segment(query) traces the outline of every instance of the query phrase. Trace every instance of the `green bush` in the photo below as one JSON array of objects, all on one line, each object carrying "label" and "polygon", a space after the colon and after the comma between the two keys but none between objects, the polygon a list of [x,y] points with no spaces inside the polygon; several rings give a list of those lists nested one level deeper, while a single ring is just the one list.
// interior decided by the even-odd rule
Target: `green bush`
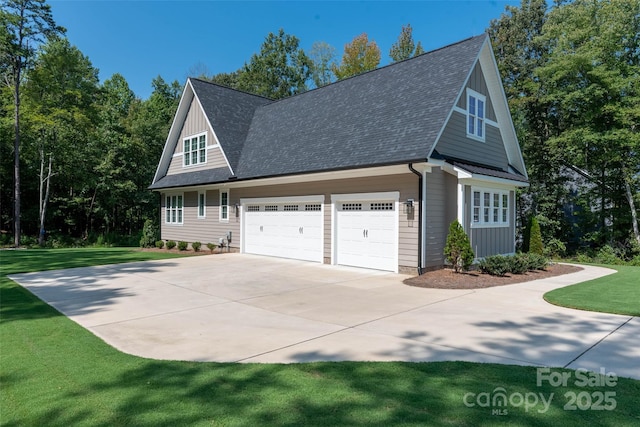
[{"label": "green bush", "polygon": [[538,221],[535,216],[531,218],[530,238],[529,243],[529,248],[528,253],[534,253],[540,255],[544,255],[544,247],[542,242],[542,238],[540,226]]},{"label": "green bush", "polygon": [[217,247],[217,245],[213,243],[207,243],[207,246],[211,253],[213,253],[213,252]]},{"label": "green bush", "polygon": [[166,246],[168,250],[171,250],[176,247],[176,242],[172,240],[168,240],[166,243]]},{"label": "green bush", "polygon": [[479,266],[480,270],[485,273],[488,274],[501,277],[506,275],[510,270],[510,263],[509,257],[501,255],[495,255],[486,257],[480,261]]},{"label": "green bush", "polygon": [[549,262],[547,258],[541,255],[529,253],[526,256],[528,263],[528,270],[545,270],[549,264]]},{"label": "green bush", "polygon": [[184,251],[187,250],[188,244],[187,242],[183,241],[179,241],[178,244],[178,248],[180,251]]},{"label": "green bush", "polygon": [[192,243],[191,242],[191,246],[195,252],[199,252],[202,244],[200,244],[202,243],[197,241]]},{"label": "green bush", "polygon": [[528,256],[524,254],[518,254],[514,256],[508,256],[509,268],[509,272],[515,274],[523,274],[530,270],[530,261]]},{"label": "green bush", "polygon": [[624,262],[619,256],[619,255],[611,245],[605,245],[599,250],[596,256],[596,259],[598,263],[613,265],[617,265],[624,264]]},{"label": "green bush", "polygon": [[566,254],[566,246],[563,242],[559,240],[554,238],[547,242],[547,243],[544,247],[544,255],[548,258],[563,258]]},{"label": "green bush", "polygon": [[474,254],[467,236],[463,228],[457,220],[455,220],[450,225],[445,247],[444,252],[447,261],[452,264],[456,273],[460,271],[467,271],[473,262],[474,258]]},{"label": "green bush", "polygon": [[139,242],[140,247],[144,248],[155,247],[155,242],[159,239],[158,232],[158,228],[155,224],[153,220],[147,219],[144,224],[143,228],[142,235]]},{"label": "green bush", "polygon": [[163,248],[165,244],[163,240],[157,240],[155,243],[155,247],[159,249],[161,249]]}]

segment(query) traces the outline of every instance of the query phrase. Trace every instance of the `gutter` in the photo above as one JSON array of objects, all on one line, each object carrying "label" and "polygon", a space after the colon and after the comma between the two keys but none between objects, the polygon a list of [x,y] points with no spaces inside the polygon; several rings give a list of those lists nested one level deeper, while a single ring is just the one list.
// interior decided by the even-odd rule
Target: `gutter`
[{"label": "gutter", "polygon": [[423,175],[415,169],[413,167],[413,163],[409,163],[408,166],[409,170],[418,176],[419,180],[418,181],[418,215],[419,219],[418,228],[418,271],[419,275],[423,275],[423,258],[422,254],[423,246],[423,235],[422,206],[423,202],[422,198],[423,190]]}]

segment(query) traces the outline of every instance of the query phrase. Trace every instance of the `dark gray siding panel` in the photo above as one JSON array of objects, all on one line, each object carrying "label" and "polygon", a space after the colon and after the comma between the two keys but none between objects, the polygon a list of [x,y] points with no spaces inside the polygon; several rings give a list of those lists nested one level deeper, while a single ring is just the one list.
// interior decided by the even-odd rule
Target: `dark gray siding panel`
[{"label": "dark gray siding panel", "polygon": [[486,126],[486,139],[484,143],[467,137],[465,125],[466,117],[461,113],[454,111],[439,140],[436,149],[440,154],[446,156],[507,170],[508,166],[508,161],[503,142],[499,129],[489,125]]},{"label": "dark gray siding panel", "polygon": [[475,254],[479,258],[499,254],[508,254],[514,252],[514,237],[511,227],[501,227],[499,228],[473,228],[471,234],[471,244]]},{"label": "dark gray siding panel", "polygon": [[447,230],[446,217],[446,206],[445,173],[438,168],[434,168],[431,173],[426,173],[426,243],[425,241],[426,262],[425,267],[441,267],[444,263],[444,258],[443,253]]},{"label": "dark gray siding panel", "polygon": [[[489,95],[488,89],[481,68],[480,63],[478,62],[470,76],[465,89],[469,88],[481,94],[486,96],[486,117],[493,121],[497,121],[495,111],[493,107],[493,103]],[[456,105],[460,108],[466,110],[466,90],[463,91]]]}]

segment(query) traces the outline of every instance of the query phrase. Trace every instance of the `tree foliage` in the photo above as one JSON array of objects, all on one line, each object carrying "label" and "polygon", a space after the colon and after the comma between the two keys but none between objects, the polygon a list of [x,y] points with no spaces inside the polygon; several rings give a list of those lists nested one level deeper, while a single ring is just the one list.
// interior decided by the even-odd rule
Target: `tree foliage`
[{"label": "tree foliage", "polygon": [[344,52],[341,63],[338,65],[333,64],[332,69],[334,73],[339,80],[366,72],[374,69],[379,65],[381,57],[380,50],[375,41],[369,39],[366,32],[352,39],[352,42],[346,44],[344,48]]},{"label": "tree foliage", "polygon": [[528,251],[530,253],[540,255],[542,256],[544,253],[544,249],[540,225],[536,217],[534,215],[530,221],[530,235]]},{"label": "tree foliage", "polygon": [[327,43],[322,41],[316,41],[312,46],[310,53],[310,57],[312,64],[312,77],[316,87],[321,87],[331,83],[336,79],[332,69],[336,58],[335,48]]},{"label": "tree foliage", "polygon": [[453,266],[456,273],[468,270],[472,264],[474,259],[474,254],[469,239],[462,226],[456,219],[450,224],[445,246],[444,253],[447,261]]},{"label": "tree foliage", "polygon": [[544,242],[557,237],[574,248],[587,244],[624,243],[631,233],[640,241],[636,214],[640,185],[640,163],[638,159],[640,119],[639,109],[640,53],[640,4],[639,0],[619,1],[608,0],[556,2],[550,10],[543,0],[522,0],[520,7],[508,6],[505,14],[491,24],[490,33],[531,182],[530,186],[523,194],[520,213],[521,222],[530,215],[536,215],[541,222]]},{"label": "tree foliage", "polygon": [[286,34],[282,28],[277,34],[269,33],[262,45],[259,54],[254,54],[249,62],[241,70],[238,77],[238,88],[242,90],[274,99],[281,99],[307,90],[307,82],[312,76],[312,65],[311,61],[299,45],[299,39],[292,35]]},{"label": "tree foliage", "polygon": [[420,42],[416,45],[413,39],[413,29],[409,23],[407,26],[403,26],[400,34],[396,42],[391,47],[389,54],[393,62],[403,61],[424,53],[424,50]]},{"label": "tree foliage", "polygon": [[65,32],[64,28],[57,26],[53,19],[50,6],[43,0],[2,0],[0,11],[0,63],[0,70],[5,83],[13,89],[14,129],[14,189],[13,198],[14,206],[13,215],[14,243],[16,247],[20,245],[21,227],[21,189],[20,152],[21,146],[20,137],[21,131],[20,127],[21,85],[24,74],[31,66],[38,46],[48,37]]}]

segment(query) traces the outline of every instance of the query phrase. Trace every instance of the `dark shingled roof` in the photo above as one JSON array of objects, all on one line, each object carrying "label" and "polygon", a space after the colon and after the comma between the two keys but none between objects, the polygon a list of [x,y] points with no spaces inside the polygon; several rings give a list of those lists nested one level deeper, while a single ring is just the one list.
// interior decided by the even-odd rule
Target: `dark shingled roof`
[{"label": "dark shingled roof", "polygon": [[500,178],[521,182],[528,182],[528,179],[523,175],[519,173],[515,173],[507,172],[501,170],[479,166],[461,162],[455,161],[451,163],[457,167],[461,168],[473,174],[477,174],[491,177]]},{"label": "dark shingled roof", "polygon": [[426,159],[475,62],[487,35],[481,35],[417,57],[382,68],[258,108],[252,121],[236,172],[239,178],[273,176],[334,169],[406,162]]},{"label": "dark shingled roof", "polygon": [[191,78],[191,82],[195,93],[201,104],[218,138],[232,169],[236,169],[247,133],[256,109],[273,101],[266,98],[231,89],[197,79]]},{"label": "dark shingled roof", "polygon": [[[189,80],[217,136],[237,180],[393,164],[426,160],[459,95],[487,37],[483,34],[424,54],[414,58],[384,67],[279,101],[275,101],[196,79]],[[159,178],[150,188],[155,189],[228,181],[229,169],[223,168],[209,171],[191,172]]]},{"label": "dark shingled roof", "polygon": [[230,178],[230,173],[228,167],[221,167],[223,168],[210,169],[188,172],[179,174],[167,175],[152,184],[148,189],[157,189],[181,187],[210,183],[226,181]]}]

